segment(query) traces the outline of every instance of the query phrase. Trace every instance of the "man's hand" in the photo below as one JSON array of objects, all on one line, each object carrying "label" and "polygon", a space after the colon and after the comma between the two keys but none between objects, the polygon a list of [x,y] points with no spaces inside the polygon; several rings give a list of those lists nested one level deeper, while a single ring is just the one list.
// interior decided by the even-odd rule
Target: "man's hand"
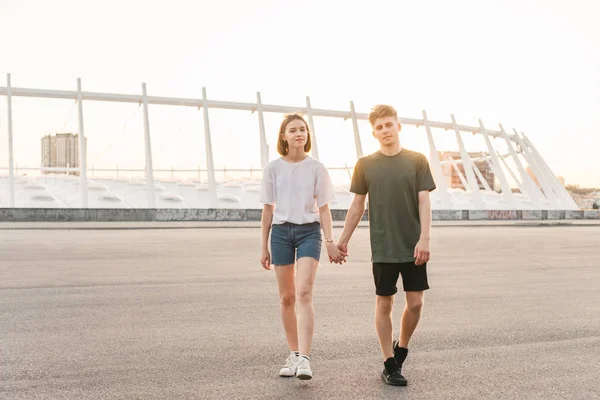
[{"label": "man's hand", "polygon": [[344,262],[346,262],[346,258],[347,254],[339,249],[333,242],[327,242],[326,247],[328,254],[330,262],[331,263],[341,264]]},{"label": "man's hand", "polygon": [[415,265],[422,265],[428,262],[430,258],[429,239],[421,238],[417,244],[414,251]]},{"label": "man's hand", "polygon": [[347,256],[348,254],[348,244],[349,243],[340,241],[337,244],[338,249]]}]

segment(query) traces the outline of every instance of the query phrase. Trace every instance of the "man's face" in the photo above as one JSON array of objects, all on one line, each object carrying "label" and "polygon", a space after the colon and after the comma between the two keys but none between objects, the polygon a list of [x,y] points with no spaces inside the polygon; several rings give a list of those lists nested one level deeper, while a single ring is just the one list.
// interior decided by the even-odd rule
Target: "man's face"
[{"label": "man's face", "polygon": [[384,147],[396,145],[399,141],[399,131],[401,130],[401,126],[396,117],[390,117],[386,117],[378,118],[374,121],[373,128],[373,136],[379,141],[381,146]]}]

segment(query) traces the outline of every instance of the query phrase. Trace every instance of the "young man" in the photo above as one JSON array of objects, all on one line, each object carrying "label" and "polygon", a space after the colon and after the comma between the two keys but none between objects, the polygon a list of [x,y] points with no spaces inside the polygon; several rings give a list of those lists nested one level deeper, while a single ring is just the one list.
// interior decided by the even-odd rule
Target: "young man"
[{"label": "young man", "polygon": [[[423,304],[424,290],[429,289],[426,267],[430,257],[430,243],[431,209],[429,192],[436,188],[427,160],[423,154],[401,148],[399,137],[400,125],[395,108],[387,105],[376,105],[368,116],[373,129],[373,136],[380,142],[380,150],[373,154],[359,159],[353,173],[350,191],[356,195],[348,212],[343,231],[338,242],[339,249],[346,253],[349,241],[364,212],[367,193],[369,201],[369,221],[374,281],[376,288],[376,304],[375,325],[384,360],[383,381],[389,385],[406,386],[408,381],[401,374],[402,365],[408,354],[408,344],[418,324]],[[402,275],[406,304],[402,316],[399,340],[393,342],[392,310],[398,276]]]}]

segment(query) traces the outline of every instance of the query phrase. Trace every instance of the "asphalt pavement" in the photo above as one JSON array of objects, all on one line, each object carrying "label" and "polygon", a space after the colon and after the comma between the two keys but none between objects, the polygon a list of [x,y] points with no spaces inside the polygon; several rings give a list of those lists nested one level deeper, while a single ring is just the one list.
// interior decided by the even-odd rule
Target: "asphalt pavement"
[{"label": "asphalt pavement", "polygon": [[[423,317],[412,342],[404,373],[410,384],[405,388],[385,386],[378,376],[383,366],[373,323],[375,297],[370,263],[368,229],[359,228],[350,244],[350,261],[342,266],[329,264],[324,254],[317,275],[314,296],[316,319],[311,365],[315,376],[310,382],[276,376],[288,353],[279,317],[275,272],[263,270],[259,262],[259,229],[250,226],[245,229],[225,229],[217,225],[184,229],[125,229],[86,229],[86,225],[56,228],[24,224],[15,229],[0,229],[0,399],[475,399],[600,399],[600,228],[596,226],[446,226],[433,228],[432,260],[428,266],[431,289],[426,294]],[[394,314],[395,330],[397,336],[403,297],[397,296]]]}]

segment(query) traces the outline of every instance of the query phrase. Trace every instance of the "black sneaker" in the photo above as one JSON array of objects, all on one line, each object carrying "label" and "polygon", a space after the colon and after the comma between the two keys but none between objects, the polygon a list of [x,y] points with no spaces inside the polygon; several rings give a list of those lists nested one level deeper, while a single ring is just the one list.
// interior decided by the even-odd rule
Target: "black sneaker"
[{"label": "black sneaker", "polygon": [[381,375],[382,380],[387,384],[389,385],[398,386],[407,386],[407,381],[402,375],[399,370],[392,373],[387,372],[387,371],[388,370],[384,369]]},{"label": "black sneaker", "polygon": [[402,375],[394,358],[391,357],[383,363],[385,367],[381,375],[382,380],[388,385],[399,386],[407,386],[407,381]]},{"label": "black sneaker", "polygon": [[393,341],[393,345],[394,357],[399,368],[401,371],[403,363],[407,357],[408,353],[408,349],[398,347],[398,341]]}]

